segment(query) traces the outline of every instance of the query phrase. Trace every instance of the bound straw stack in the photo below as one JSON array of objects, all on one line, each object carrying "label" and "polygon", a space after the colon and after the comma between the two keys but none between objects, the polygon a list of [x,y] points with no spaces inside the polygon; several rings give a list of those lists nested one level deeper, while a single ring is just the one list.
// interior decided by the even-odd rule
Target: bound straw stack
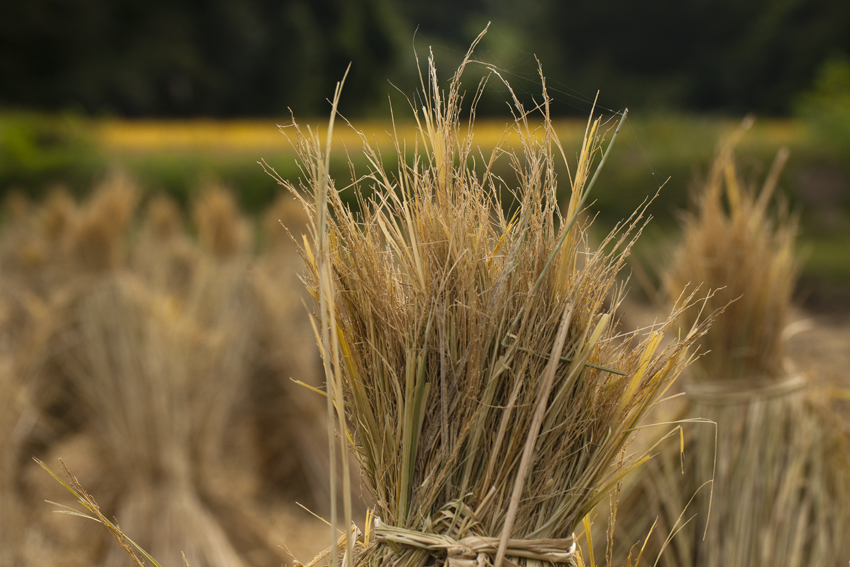
[{"label": "bound straw stack", "polygon": [[24,537],[24,526],[29,516],[28,510],[20,497],[17,486],[21,465],[21,449],[28,429],[32,427],[35,412],[31,400],[31,392],[24,378],[37,337],[32,320],[39,316],[28,309],[26,294],[0,284],[0,432],[0,567],[10,567],[22,564],[22,541]]},{"label": "bound straw stack", "polygon": [[[250,224],[242,218],[230,193],[221,187],[207,187],[192,207],[199,244],[189,239],[178,206],[163,197],[151,200],[144,223],[137,232],[133,222],[138,193],[125,177],[116,177],[93,195],[79,213],[55,197],[42,218],[60,218],[67,261],[51,273],[42,263],[20,274],[45,284],[45,304],[14,297],[17,303],[34,306],[28,316],[50,313],[48,323],[40,322],[30,341],[41,338],[31,357],[39,380],[39,402],[47,411],[52,405],[72,408],[80,414],[74,435],[91,439],[99,460],[94,465],[115,491],[112,499],[102,485],[97,487],[106,515],[118,518],[136,541],[168,564],[180,564],[182,551],[192,565],[236,567],[280,563],[285,557],[259,519],[258,505],[251,500],[253,475],[250,446],[237,455],[241,461],[234,465],[233,447],[250,444],[251,413],[249,390],[255,369],[259,308],[250,277]],[[107,552],[89,545],[86,562],[110,566],[128,561],[118,545]],[[0,332],[8,333],[5,286],[0,288]],[[278,447],[278,458],[299,462],[298,448]],[[58,392],[50,396],[64,403],[48,405],[43,400],[51,389]],[[3,418],[0,438],[12,431]],[[53,538],[46,537],[40,548],[53,548]],[[98,517],[89,504],[82,504],[92,515]],[[10,460],[8,470],[21,459]]]},{"label": "bound straw stack", "polygon": [[687,217],[683,239],[666,280],[669,298],[683,285],[700,282],[717,292],[708,301],[709,307],[730,304],[700,341],[706,354],[690,367],[692,379],[686,387],[688,403],[680,419],[704,418],[717,425],[687,425],[681,464],[678,444],[646,467],[638,482],[624,498],[619,525],[624,544],[638,542],[654,517],[659,521],[651,548],[656,552],[668,545],[660,565],[741,567],[755,565],[792,566],[813,565],[843,565],[850,556],[850,496],[848,439],[841,434],[825,401],[809,388],[809,380],[795,371],[784,355],[784,331],[799,264],[794,252],[797,224],[782,206],[773,214],[770,205],[787,152],[780,152],[760,191],[744,186],[736,169],[733,150],[750,122],[723,142],[707,179],[697,197],[696,212]]},{"label": "bound straw stack", "polygon": [[[440,86],[432,58],[422,85],[422,107],[413,107],[420,137],[408,145],[396,138],[399,170],[387,171],[379,154],[363,137],[363,150],[373,167],[350,188],[358,210],[349,209],[327,172],[327,155],[315,133],[293,125],[289,132],[307,177],[293,193],[311,195],[303,203],[310,213],[313,241],[304,243],[308,287],[317,301],[316,326],[325,362],[330,413],[337,411],[336,436],[355,451],[375,507],[362,541],[340,540],[348,564],[367,566],[484,565],[580,564],[575,535],[590,511],[640,459],[627,460],[624,451],[638,421],[675,379],[704,326],[697,326],[662,350],[662,333],[674,323],[682,305],[655,330],[643,337],[618,337],[612,315],[620,297],[615,278],[634,239],[640,213],[608,237],[598,252],[585,249],[585,228],[575,222],[600,171],[592,172],[593,159],[602,154],[601,120],[590,121],[577,161],[562,180],[556,174],[556,161],[565,155],[550,122],[544,81],[537,128],[532,128],[532,116],[515,97],[515,123],[505,134],[516,136],[523,151],[518,155],[501,145],[480,162],[473,152],[474,102],[467,130],[460,135],[461,75],[471,56],[471,49],[446,91]],[[495,161],[509,159],[517,180],[510,183],[492,173]],[[499,195],[506,190],[517,196],[517,210],[506,216]],[[572,192],[563,216],[556,203],[559,190]]]}]

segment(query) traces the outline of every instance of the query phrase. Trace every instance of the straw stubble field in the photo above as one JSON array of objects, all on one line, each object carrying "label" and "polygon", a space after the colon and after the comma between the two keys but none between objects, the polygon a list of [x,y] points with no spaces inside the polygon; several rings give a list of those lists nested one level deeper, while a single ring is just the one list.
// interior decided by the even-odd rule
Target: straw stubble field
[{"label": "straw stubble field", "polygon": [[[145,193],[125,175],[114,172],[80,204],[59,189],[38,204],[12,193],[0,242],[0,451],[0,565],[127,565],[128,558],[105,529],[53,511],[42,499],[68,503],[68,493],[29,458],[33,454],[53,468],[61,457],[92,495],[104,522],[116,517],[122,530],[164,565],[208,566],[258,567],[309,558],[330,543],[329,527],[294,501],[326,518],[343,515],[365,528],[362,539],[330,546],[328,556],[348,550],[349,564],[419,566],[434,560],[452,565],[565,563],[594,565],[640,555],[632,539],[619,549],[602,545],[594,560],[589,524],[606,525],[610,493],[643,457],[630,455],[632,434],[672,384],[710,320],[736,298],[717,295],[717,309],[663,340],[695,298],[677,289],[666,312],[622,298],[622,272],[643,222],[639,212],[598,246],[591,242],[583,212],[599,161],[610,151],[601,122],[591,121],[585,133],[560,141],[544,105],[528,113],[515,101],[517,150],[500,148],[479,157],[508,161],[517,181],[506,181],[488,166],[474,171],[472,126],[461,127],[459,71],[444,93],[429,66],[419,129],[397,132],[391,150],[415,155],[392,173],[383,167],[383,147],[349,131],[346,144],[361,147],[371,168],[354,185],[371,189],[357,194],[354,213],[329,179],[323,139],[294,125],[288,132],[303,169],[300,186],[281,180],[302,202],[285,191],[260,219],[245,218],[228,189],[209,182],[193,197],[187,214],[167,196]],[[847,386],[848,321],[794,313],[786,349],[800,371],[815,376],[814,387],[836,392]],[[328,451],[328,412],[340,414],[330,438],[353,448],[361,469],[334,473],[334,453]],[[354,494],[354,504],[328,490],[330,478]],[[770,353],[767,374],[781,374],[780,354]],[[514,209],[500,206],[504,186],[513,191]],[[736,359],[733,350],[714,349],[722,365]],[[779,322],[762,327],[769,334],[787,336]],[[568,162],[569,177],[556,175],[554,161]],[[575,159],[560,145],[578,141]],[[643,509],[641,535],[654,519]],[[334,383],[326,400],[319,391],[326,380]],[[559,204],[558,180],[571,196]],[[307,305],[317,301],[312,329]],[[104,133],[120,145],[121,131]],[[785,310],[791,287],[780,292]],[[380,516],[366,515],[366,500]],[[418,139],[415,150],[400,141]]]},{"label": "straw stubble field", "polygon": [[[318,386],[321,382],[318,356],[297,274],[303,265],[278,220],[298,234],[305,221],[299,206],[286,195],[256,224],[240,216],[224,189],[214,188],[195,204],[191,225],[175,204],[162,196],[145,198],[126,178],[114,177],[95,190],[90,199],[79,204],[59,192],[39,204],[16,198],[7,200],[8,219],[0,238],[3,284],[3,427],[2,504],[4,565],[49,564],[74,566],[103,561],[113,543],[93,524],[55,513],[46,500],[67,502],[67,493],[28,458],[34,454],[53,467],[61,456],[110,516],[117,515],[122,527],[165,562],[171,555],[141,530],[120,504],[131,484],[160,485],[162,479],[139,481],[139,475],[170,475],[165,471],[142,473],[131,459],[155,460],[143,447],[185,426],[162,424],[178,410],[186,421],[203,421],[186,413],[193,403],[177,394],[163,403],[182,404],[181,410],[127,406],[118,392],[109,394],[108,371],[97,374],[80,361],[62,362],[63,357],[93,356],[67,345],[75,319],[86,312],[91,342],[99,349],[121,340],[117,333],[95,334],[117,316],[123,325],[135,317],[114,304],[97,312],[80,311],[86,301],[131,301],[155,327],[158,319],[170,325],[182,319],[193,339],[171,339],[170,350],[171,354],[127,353],[125,373],[140,364],[133,356],[161,358],[164,364],[186,365],[177,349],[191,351],[208,370],[194,370],[208,386],[214,379],[234,382],[214,387],[230,393],[211,410],[228,419],[225,431],[195,433],[218,447],[203,449],[203,438],[187,451],[198,468],[202,453],[215,460],[204,467],[210,483],[249,509],[222,506],[204,513],[226,527],[234,522],[253,525],[255,530],[237,550],[251,565],[290,561],[277,546],[285,545],[298,559],[308,558],[327,546],[328,526],[293,504],[296,500],[327,517],[327,442],[323,433],[324,405],[319,396],[290,382],[290,377]],[[812,376],[825,388],[846,387],[850,337],[850,325],[843,314],[820,314],[795,310],[787,351],[800,370]],[[239,322],[227,323],[200,311],[203,300],[196,294],[213,293],[218,300],[229,293],[219,274],[237,269],[249,280],[257,307],[240,310]],[[252,377],[232,366],[227,376],[211,376],[208,365],[217,358],[203,354],[203,348],[245,348],[225,338],[235,330],[251,339],[250,355],[240,354]],[[651,305],[628,301],[619,308],[625,324],[634,327],[650,324],[659,314]],[[139,431],[111,441],[102,435],[133,409],[141,410]],[[163,369],[139,376],[138,388],[153,388],[145,380],[162,379],[172,370]],[[151,504],[146,516],[151,523],[166,513],[166,507]],[[263,234],[261,249],[247,241],[256,234]],[[125,341],[140,349],[140,340]],[[108,381],[95,388],[95,379]],[[112,222],[124,219],[117,230]]]},{"label": "straw stubble field", "polygon": [[205,565],[270,565],[289,559],[279,546],[291,532],[293,549],[308,554],[316,522],[307,512],[275,503],[297,501],[326,515],[327,454],[321,434],[324,408],[318,396],[290,379],[318,386],[318,358],[303,305],[304,293],[295,273],[296,256],[279,218],[298,232],[303,222],[299,208],[287,197],[268,211],[261,253],[253,247],[257,227],[238,212],[230,192],[216,186],[207,187],[192,206],[190,224],[175,203],[162,196],[146,198],[127,177],[115,173],[80,204],[59,190],[37,205],[15,195],[6,202],[9,219],[0,238],[2,273],[3,390],[2,471],[3,564],[124,564],[123,552],[106,546],[101,534],[67,516],[55,516],[43,499],[66,500],[30,457],[34,455],[53,465],[62,457],[92,490],[105,511],[166,563],[179,562],[181,550]]}]

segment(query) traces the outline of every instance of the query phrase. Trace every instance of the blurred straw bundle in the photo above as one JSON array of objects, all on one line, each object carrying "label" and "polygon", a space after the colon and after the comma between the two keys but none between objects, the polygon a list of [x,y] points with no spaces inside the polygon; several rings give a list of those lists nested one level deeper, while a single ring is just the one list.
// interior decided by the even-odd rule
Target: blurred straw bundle
[{"label": "blurred straw bundle", "polygon": [[[27,561],[27,528],[35,513],[20,490],[23,471],[27,462],[26,451],[34,441],[39,442],[51,427],[35,401],[37,394],[46,390],[35,372],[39,355],[53,328],[54,319],[45,292],[45,260],[57,254],[48,252],[45,242],[49,238],[42,229],[40,211],[20,195],[12,194],[6,201],[7,225],[3,227],[0,248],[0,338],[0,565],[19,565]],[[60,193],[54,192],[48,200],[52,203]]]},{"label": "blurred straw bundle", "polygon": [[244,253],[250,242],[250,228],[247,222],[241,216],[232,194],[223,187],[217,184],[208,184],[201,191],[199,196],[194,203],[192,214],[195,225],[197,229],[199,243],[202,249],[214,256],[222,258],[231,257],[240,253]]},{"label": "blurred straw bundle", "polygon": [[[191,319],[183,321],[168,311],[168,305],[157,305],[133,279],[118,278],[104,282],[80,299],[73,309],[76,328],[66,330],[67,366],[92,419],[92,429],[99,439],[112,473],[121,479],[120,495],[115,514],[132,534],[169,563],[178,563],[183,550],[197,565],[243,565],[224,533],[201,502],[195,488],[196,474],[193,451],[205,438],[206,414],[211,408],[201,400],[207,398],[199,388],[209,377],[208,372],[199,372],[197,356],[209,355],[214,349],[204,343],[206,337],[191,325]],[[105,565],[120,565],[126,558],[112,553]],[[184,355],[187,350],[193,354],[191,359]]]},{"label": "blurred straw bundle", "polygon": [[87,205],[80,213],[70,236],[69,249],[74,275],[97,274],[123,267],[126,263],[129,232],[131,228],[139,196],[138,187],[122,172],[116,171],[104,180],[100,187],[95,190]]},{"label": "blurred straw bundle", "polygon": [[196,268],[197,246],[186,233],[185,221],[182,212],[174,199],[162,194],[152,196],[147,203],[139,232],[132,248],[131,269],[150,284],[163,292],[179,297],[186,296]]},{"label": "blurred straw bundle", "polygon": [[51,291],[67,266],[68,238],[74,226],[77,215],[76,204],[68,192],[59,185],[50,189],[44,203],[38,206],[19,193],[13,192],[7,196],[5,205],[7,221],[4,225],[0,242],[0,266],[5,282],[14,281],[36,296],[43,298]]},{"label": "blurred straw bundle", "polygon": [[[287,192],[283,192],[264,214],[261,227],[264,252],[257,260],[251,272],[251,283],[260,306],[257,329],[258,352],[256,370],[251,384],[253,417],[257,420],[260,468],[268,489],[287,499],[294,498],[319,514],[328,515],[329,496],[327,479],[329,461],[324,430],[326,415],[324,402],[308,389],[297,385],[295,380],[315,388],[321,386],[321,363],[310,328],[309,312],[305,304],[310,299],[294,267],[301,263],[296,242],[305,233],[308,219],[300,203]],[[289,454],[298,454],[300,459],[290,459]]]},{"label": "blurred straw bundle", "polygon": [[[15,507],[15,487],[23,486],[21,511],[32,510],[32,517],[3,512],[26,539],[23,563],[92,564],[113,565],[126,560],[118,549],[105,554],[102,542],[59,521],[45,521],[40,503],[49,492],[40,481],[49,481],[35,464],[22,461],[17,449],[25,442],[29,452],[84,462],[84,476],[95,486],[105,512],[166,561],[179,564],[183,550],[194,565],[270,565],[286,559],[263,520],[267,503],[255,498],[270,485],[258,478],[262,459],[296,463],[273,481],[303,487],[304,477],[327,478],[327,456],[322,444],[290,441],[300,433],[293,427],[279,432],[259,450],[257,437],[265,437],[257,411],[287,413],[291,424],[321,419],[312,407],[304,409],[294,399],[303,393],[289,376],[314,384],[316,370],[302,362],[303,351],[283,355],[287,344],[271,345],[261,313],[269,304],[289,302],[290,282],[277,287],[269,280],[260,294],[253,266],[277,266],[267,279],[296,270],[290,254],[279,264],[252,249],[252,224],[241,215],[230,192],[218,185],[203,186],[191,213],[199,241],[188,236],[183,215],[172,199],[153,195],[140,225],[135,221],[142,195],[130,179],[114,171],[79,207],[65,191],[54,191],[41,206],[10,198],[0,254],[3,269],[0,291],[2,339],[2,361],[3,415],[0,424],[4,463],[1,504]],[[275,372],[287,376],[279,397],[269,400],[251,391],[270,379],[285,381],[267,373],[269,359],[275,359]],[[24,412],[28,391],[38,390],[34,409]],[[282,321],[276,333],[294,335],[290,321]],[[325,496],[327,483],[319,481],[308,487]],[[20,253],[28,247],[39,252],[34,261]],[[16,428],[20,415],[35,424]]]},{"label": "blurred straw bundle", "polygon": [[709,306],[729,305],[699,342],[708,353],[691,366],[692,380],[686,388],[688,402],[679,419],[702,418],[716,422],[716,429],[707,425],[688,426],[683,442],[684,460],[680,463],[680,447],[671,447],[647,465],[624,493],[618,537],[628,544],[639,542],[655,515],[659,524],[650,548],[654,551],[670,546],[661,557],[661,565],[712,567],[842,565],[850,555],[850,441],[836,426],[836,419],[822,395],[808,388],[809,380],[798,374],[784,355],[785,327],[800,263],[793,252],[798,225],[782,205],[772,214],[770,205],[788,151],[780,151],[761,189],[745,186],[736,167],[733,149],[751,122],[747,122],[721,144],[710,173],[696,197],[696,212],[686,217],[685,232],[666,280],[668,297],[674,298],[683,285],[702,282],[717,292],[708,301]]},{"label": "blurred straw bundle", "polygon": [[[399,171],[385,171],[379,154],[363,135],[363,149],[372,169],[353,183],[360,213],[348,209],[327,173],[326,155],[316,134],[293,125],[292,141],[307,177],[293,193],[307,192],[313,240],[302,250],[309,269],[308,286],[317,303],[316,327],[325,363],[329,413],[338,412],[338,435],[345,447],[353,445],[375,506],[373,526],[368,518],[363,541],[339,540],[347,549],[343,564],[370,565],[532,565],[539,561],[569,565],[582,564],[574,535],[593,507],[643,458],[628,459],[624,451],[637,423],[678,374],[705,325],[695,323],[688,334],[661,349],[662,335],[689,302],[685,299],[662,324],[643,336],[618,336],[612,316],[620,297],[615,278],[639,228],[639,214],[609,236],[599,252],[585,249],[585,228],[575,221],[612,146],[602,153],[601,120],[591,120],[569,180],[571,195],[563,217],[557,204],[556,160],[565,156],[549,120],[545,80],[542,103],[530,113],[514,98],[515,134],[522,140],[522,156],[498,147],[479,163],[472,150],[474,102],[466,135],[460,136],[461,76],[471,50],[445,91],[440,87],[432,57],[423,84],[421,113],[413,107],[420,137],[411,148],[396,138]],[[514,186],[490,174],[493,163],[499,156],[511,161],[518,179]],[[504,215],[498,195],[503,188],[512,191],[520,204],[514,215]],[[338,85],[328,136],[329,148],[340,89]],[[543,125],[535,131],[528,122],[537,111]],[[328,550],[336,562],[336,544]],[[602,154],[595,173],[592,161]]]},{"label": "blurred straw bundle", "polygon": [[[278,230],[271,231],[269,218],[264,219],[265,252],[255,258],[250,256],[252,226],[241,215],[231,192],[216,184],[208,184],[201,192],[193,207],[192,216],[197,229],[199,246],[209,260],[197,266],[198,276],[210,284],[206,289],[211,292],[220,289],[220,280],[230,278],[233,284],[241,286],[246,300],[250,299],[250,309],[236,309],[232,314],[243,329],[234,336],[243,349],[250,349],[250,367],[231,374],[247,377],[243,380],[229,380],[230,394],[226,399],[237,399],[250,389],[245,418],[255,422],[258,464],[264,490],[291,497],[324,511],[328,495],[326,478],[328,473],[327,455],[317,431],[324,422],[324,408],[307,390],[295,384],[294,379],[315,385],[320,372],[311,334],[303,331],[310,327],[303,301],[304,293],[295,269],[297,257],[291,238],[279,224],[285,218],[294,230],[301,231],[306,220],[303,211],[292,212],[292,196],[283,196],[288,206],[282,206],[280,200],[266,215],[278,217]],[[211,296],[206,299],[211,306],[221,303],[223,299]]]},{"label": "blurred straw bundle", "polygon": [[[198,236],[198,245],[186,240],[180,215],[167,200],[152,200],[137,243],[129,255],[132,262],[88,282],[63,302],[63,324],[51,349],[51,364],[72,383],[75,394],[85,409],[88,429],[95,437],[112,480],[116,480],[114,514],[139,543],[170,564],[179,562],[183,551],[193,565],[266,565],[286,558],[272,542],[253,505],[245,502],[256,482],[251,440],[253,416],[247,389],[256,367],[256,340],[259,305],[250,281],[250,225],[240,214],[230,193],[217,185],[203,191],[192,209]],[[106,556],[105,565],[114,565],[126,559],[117,547]],[[298,461],[297,451],[287,456]]]},{"label": "blurred straw bundle", "polygon": [[[31,345],[27,344],[32,326],[21,320],[21,315],[29,319],[29,314],[24,312],[20,297],[0,286],[0,567],[10,567],[21,564],[22,543],[26,519],[28,514],[17,490],[17,481],[20,471],[22,459],[21,450],[28,423],[34,419],[34,411],[30,399],[30,392],[25,381],[26,353],[31,352]],[[24,351],[23,356],[17,353],[19,349]]]}]

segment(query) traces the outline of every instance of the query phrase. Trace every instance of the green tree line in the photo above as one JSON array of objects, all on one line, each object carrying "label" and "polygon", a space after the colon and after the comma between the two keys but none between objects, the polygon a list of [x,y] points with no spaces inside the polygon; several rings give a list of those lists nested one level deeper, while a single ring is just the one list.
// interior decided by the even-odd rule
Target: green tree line
[{"label": "green tree line", "polygon": [[[412,95],[418,83],[413,52],[424,58],[432,45],[441,68],[448,72],[489,20],[493,23],[476,56],[497,68],[526,99],[539,92],[535,54],[543,65],[558,114],[585,113],[598,89],[603,106],[736,113],[752,110],[778,116],[792,111],[798,93],[808,88],[824,62],[850,53],[850,3],[845,0],[674,0],[566,2],[562,0],[418,0],[414,1],[370,0],[29,0],[0,2],[0,105],[7,108],[70,110],[93,115],[110,114],[135,117],[228,116],[268,116],[285,114],[290,107],[302,116],[327,112],[325,98],[351,62],[343,110],[352,115],[368,115],[385,105],[388,91]],[[489,113],[505,103],[496,86],[495,94],[482,100],[482,111]]]}]

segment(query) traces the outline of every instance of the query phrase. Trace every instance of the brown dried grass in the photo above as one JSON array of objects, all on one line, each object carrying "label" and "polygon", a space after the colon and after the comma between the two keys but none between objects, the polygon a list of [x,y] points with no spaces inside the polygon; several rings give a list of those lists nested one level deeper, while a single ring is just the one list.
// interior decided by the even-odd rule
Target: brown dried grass
[{"label": "brown dried grass", "polygon": [[[305,303],[310,299],[298,276],[297,267],[300,263],[295,245],[278,219],[292,217],[291,204],[287,203],[283,211],[277,205],[267,212],[264,222],[266,249],[256,260],[250,274],[250,281],[259,305],[256,331],[257,356],[254,374],[251,379],[252,417],[256,424],[261,463],[259,467],[268,491],[290,500],[294,499],[320,514],[327,515],[329,498],[327,478],[330,463],[324,440],[325,405],[322,399],[296,381],[314,388],[321,387],[321,363],[310,328],[309,313]],[[299,226],[287,219],[289,229],[299,236],[305,225]]]},{"label": "brown dried grass", "polygon": [[733,152],[738,140],[749,126],[745,125],[722,144],[702,189],[696,193],[696,212],[686,216],[684,234],[665,282],[668,297],[674,298],[685,285],[702,283],[717,290],[709,301],[710,306],[726,306],[726,316],[717,319],[712,330],[700,339],[706,353],[692,370],[711,381],[784,376],[784,342],[781,337],[786,325],[792,296],[801,265],[794,251],[798,222],[781,202],[774,212],[769,209],[780,174],[788,155],[784,148],[779,154],[760,191],[745,185],[736,169]]},{"label": "brown dried grass", "polygon": [[184,216],[178,204],[170,197],[161,194],[153,197],[147,204],[138,236],[132,248],[132,270],[162,293],[167,294],[180,302],[188,294],[199,263],[200,252],[197,244],[190,239],[186,229]]},{"label": "brown dried grass", "polygon": [[22,443],[21,426],[25,424],[21,421],[28,417],[32,420],[32,415],[27,416],[29,401],[20,369],[16,367],[16,357],[8,336],[12,331],[8,324],[10,306],[4,296],[0,300],[0,332],[2,340],[0,348],[0,567],[11,567],[21,563],[21,551],[26,512],[18,493],[17,480],[21,458],[20,452]]},{"label": "brown dried grass", "polygon": [[193,204],[192,213],[192,218],[197,230],[199,244],[203,250],[215,256],[222,258],[235,255],[245,251],[250,242],[250,230],[246,221],[242,218],[231,192],[217,184],[209,184],[201,190],[200,194]]},{"label": "brown dried grass", "polygon": [[22,195],[13,193],[9,195],[5,203],[7,222],[3,224],[0,240],[0,267],[5,281],[15,281],[37,294],[43,294],[52,277],[56,277],[67,253],[67,235],[76,222],[76,205],[68,192],[60,187],[55,187],[50,190],[44,204],[37,206],[32,204]]},{"label": "brown dried grass", "polygon": [[[74,428],[84,428],[102,456],[99,492],[107,495],[105,508],[135,540],[169,564],[179,562],[183,550],[194,565],[265,565],[283,562],[285,556],[260,521],[253,444],[247,424],[255,419],[248,389],[261,364],[259,298],[252,280],[252,259],[248,253],[249,226],[236,209],[232,197],[221,188],[208,191],[195,207],[200,246],[188,237],[177,205],[163,198],[152,199],[139,230],[132,226],[138,201],[130,183],[119,177],[104,185],[71,220],[60,244],[72,252],[62,267],[64,278],[50,278],[45,303],[51,312],[50,341],[38,351],[42,381],[54,391],[42,404],[76,408]],[[290,442],[295,432],[289,429],[276,448],[278,458],[298,462],[322,449]],[[123,562],[123,551],[117,547],[102,559],[106,566]],[[326,477],[320,458],[309,473]],[[302,410],[291,400],[283,400],[294,415]],[[283,297],[284,290],[269,288]]]},{"label": "brown dried grass", "polygon": [[[376,527],[367,525],[363,542],[342,544],[357,565],[417,566],[448,559],[451,565],[466,561],[451,542],[479,548],[478,561],[531,566],[535,559],[576,564],[581,560],[566,553],[588,512],[642,459],[628,459],[624,452],[638,422],[675,378],[704,327],[699,325],[665,349],[658,348],[663,334],[675,321],[682,307],[646,336],[618,336],[612,314],[620,298],[615,280],[641,223],[639,214],[606,238],[604,251],[587,250],[585,229],[575,222],[608,152],[602,153],[602,120],[591,120],[576,163],[568,165],[570,198],[563,216],[557,204],[556,160],[567,160],[549,120],[545,81],[541,105],[529,112],[514,98],[515,125],[505,132],[519,138],[523,154],[517,155],[500,146],[479,160],[473,151],[474,104],[465,135],[460,135],[461,75],[469,55],[445,91],[439,85],[432,58],[423,82],[422,108],[413,107],[419,129],[417,141],[395,140],[401,167],[389,172],[365,135],[360,138],[371,169],[346,188],[358,198],[359,214],[347,208],[327,170],[327,155],[316,133],[292,125],[292,141],[306,175],[300,189],[287,184],[295,194],[307,193],[313,239],[304,248],[310,291],[317,301],[316,327],[325,362],[329,413],[338,412],[339,438],[355,451],[375,505]],[[495,159],[510,160],[517,180],[507,181],[490,174]],[[518,196],[518,211],[506,218],[498,199],[503,187]],[[532,131],[528,119],[539,112],[543,127]],[[361,197],[366,188],[375,191],[372,198]],[[336,545],[328,550],[336,562]],[[595,174],[592,163],[602,155]]]},{"label": "brown dried grass", "polygon": [[78,273],[98,274],[121,267],[126,261],[129,232],[139,197],[139,190],[126,174],[115,170],[95,191],[86,206],[80,214],[77,222],[69,237],[69,251],[73,263],[71,270]]},{"label": "brown dried grass", "polygon": [[633,480],[620,507],[619,540],[627,545],[639,542],[654,517],[658,520],[656,534],[646,550],[654,554],[669,546],[660,559],[661,565],[714,567],[840,565],[850,557],[850,444],[822,394],[810,389],[784,357],[784,329],[800,262],[794,253],[796,222],[781,205],[775,213],[769,207],[785,155],[782,151],[759,192],[742,183],[734,161],[734,148],[743,133],[743,128],[722,142],[710,173],[696,198],[696,212],[687,217],[684,235],[667,280],[668,291],[686,282],[701,282],[718,290],[708,304],[734,301],[700,341],[709,352],[693,365],[693,382],[686,387],[688,403],[678,417],[682,422],[701,418],[717,425],[689,425],[680,447],[669,446]]},{"label": "brown dried grass", "polygon": [[[96,437],[111,476],[118,481],[118,497],[114,514],[134,540],[168,564],[179,564],[183,551],[194,565],[245,565],[245,546],[265,548],[253,550],[255,558],[280,561],[282,557],[249,526],[224,528],[219,513],[226,511],[231,517],[240,511],[217,480],[225,456],[221,454],[233,415],[249,372],[249,350],[252,307],[245,285],[245,271],[213,265],[203,266],[184,304],[176,303],[126,272],[102,280],[75,299],[67,308],[67,326],[60,331],[55,350],[85,409],[90,430]],[[117,549],[106,556],[105,565],[124,564],[123,551]]]}]

